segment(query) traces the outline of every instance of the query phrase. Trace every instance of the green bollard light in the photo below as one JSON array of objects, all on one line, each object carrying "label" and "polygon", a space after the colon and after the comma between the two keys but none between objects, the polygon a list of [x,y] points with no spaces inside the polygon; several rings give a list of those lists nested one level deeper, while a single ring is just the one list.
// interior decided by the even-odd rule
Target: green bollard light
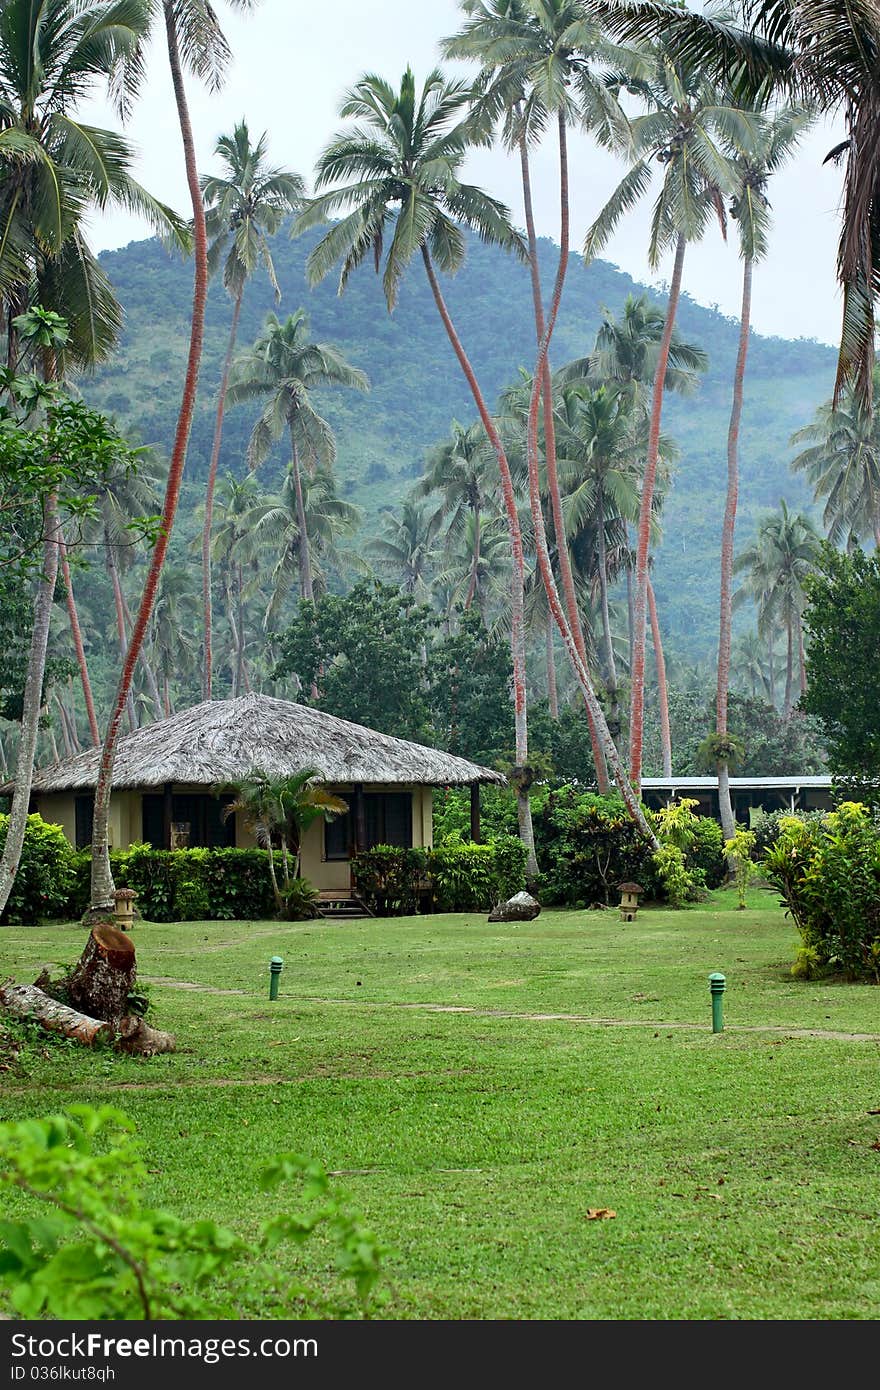
[{"label": "green bollard light", "polygon": [[712,1005],[712,1032],[717,1033],[723,1031],[723,997],[726,987],[726,979],[723,973],[713,972],[709,977],[709,983]]},{"label": "green bollard light", "polygon": [[277,956],[273,956],[270,961],[270,987],[269,996],[270,1000],[277,1000],[278,996],[279,980],[281,972],[283,968],[283,958]]}]

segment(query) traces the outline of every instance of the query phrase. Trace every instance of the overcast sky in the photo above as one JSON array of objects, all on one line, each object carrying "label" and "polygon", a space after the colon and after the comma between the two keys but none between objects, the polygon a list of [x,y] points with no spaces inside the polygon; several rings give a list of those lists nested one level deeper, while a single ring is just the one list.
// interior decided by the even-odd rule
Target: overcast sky
[{"label": "overcast sky", "polygon": [[[438,41],[459,26],[461,17],[456,0],[335,0],[335,4],[304,4],[294,0],[266,0],[247,18],[236,15],[220,0],[218,7],[235,57],[223,91],[210,96],[193,78],[187,81],[201,172],[210,171],[215,140],[244,115],[254,136],[269,131],[271,160],[310,178],[317,153],[339,124],[339,97],[363,72],[374,71],[396,82],[408,62],[420,79],[438,60]],[[777,176],[769,191],[776,219],[770,256],[756,273],[753,324],[759,332],[835,342],[839,333],[839,304],[834,275],[840,176],[832,166],[822,167],[822,158],[837,136],[820,128],[807,136],[790,168]],[[184,213],[188,208],[178,130],[164,50],[157,46],[151,64],[149,81],[127,130],[139,152],[137,175],[152,192]],[[727,247],[716,232],[688,252],[684,286],[696,300],[739,315],[740,269],[734,241]],[[581,245],[584,231],[620,177],[623,166],[579,135],[571,142],[573,246]],[[604,256],[638,279],[654,284],[666,278],[668,266],[653,274],[647,264],[648,205],[625,220]],[[522,221],[517,165],[500,150],[476,152],[467,165],[467,176],[507,202],[518,222]],[[558,239],[557,169],[550,144],[534,156],[534,193],[539,234]],[[150,233],[138,220],[114,212],[93,221],[92,240],[99,249],[118,247]],[[96,123],[114,124],[114,117],[101,102],[81,114]]]}]

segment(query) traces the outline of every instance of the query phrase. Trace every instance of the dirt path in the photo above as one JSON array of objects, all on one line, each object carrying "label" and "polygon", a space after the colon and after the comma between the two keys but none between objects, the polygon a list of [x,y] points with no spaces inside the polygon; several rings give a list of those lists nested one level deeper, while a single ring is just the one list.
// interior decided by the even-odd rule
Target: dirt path
[{"label": "dirt path", "polygon": [[[707,1032],[706,1024],[652,1019],[626,1019],[566,1013],[522,1012],[473,1006],[424,1002],[378,1001],[324,998],[305,996],[295,1002],[312,1005],[373,1010],[398,1009],[446,1014],[461,1014],[479,1017],[520,1020],[532,1022],[560,1022],[590,1026]],[[725,1033],[769,1033],[792,1038],[810,1038],[851,1042],[880,1042],[880,1033],[854,1033],[832,1030],[789,1027],[782,1025],[727,1025]],[[142,976],[147,983],[188,991],[208,994],[258,998],[254,993],[238,989],[224,989],[160,976]]]}]

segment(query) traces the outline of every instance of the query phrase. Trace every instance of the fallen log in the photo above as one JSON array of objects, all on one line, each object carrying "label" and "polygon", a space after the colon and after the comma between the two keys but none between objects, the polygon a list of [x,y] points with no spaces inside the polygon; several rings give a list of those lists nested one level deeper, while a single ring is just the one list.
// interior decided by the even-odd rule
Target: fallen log
[{"label": "fallen log", "polygon": [[61,1003],[34,985],[9,984],[0,988],[0,1004],[13,1016],[34,1022],[48,1031],[60,1033],[89,1047],[101,1042],[113,1045],[119,1051],[146,1056],[175,1050],[174,1036],[152,1028],[139,1017],[127,1015],[112,1021],[98,1020]]},{"label": "fallen log", "polygon": [[47,1031],[58,1032],[86,1045],[92,1045],[99,1041],[112,1041],[116,1029],[111,1023],[92,1018],[58,1001],[45,993],[35,985],[13,984],[0,988],[0,1004],[16,1017],[36,1022]]}]

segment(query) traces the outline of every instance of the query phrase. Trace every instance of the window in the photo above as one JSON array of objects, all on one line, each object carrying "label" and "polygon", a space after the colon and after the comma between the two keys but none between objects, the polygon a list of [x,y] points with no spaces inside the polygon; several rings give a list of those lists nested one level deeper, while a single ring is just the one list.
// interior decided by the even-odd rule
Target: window
[{"label": "window", "polygon": [[[368,793],[363,796],[366,843],[364,848],[370,849],[379,844],[408,848],[412,847],[412,792],[397,793]],[[324,860],[348,860],[351,856],[355,838],[355,795],[347,792],[343,796],[349,803],[349,813],[333,818],[324,828]]]}]

